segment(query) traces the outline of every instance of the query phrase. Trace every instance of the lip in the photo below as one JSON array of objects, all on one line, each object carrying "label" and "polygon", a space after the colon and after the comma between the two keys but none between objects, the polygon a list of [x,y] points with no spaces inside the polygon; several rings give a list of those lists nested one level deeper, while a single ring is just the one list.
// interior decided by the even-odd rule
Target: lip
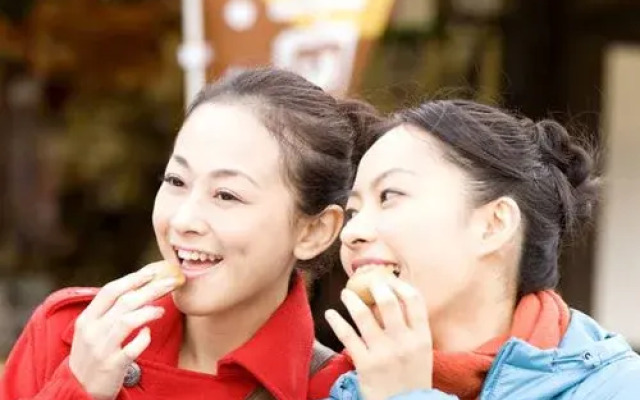
[{"label": "lip", "polygon": [[171,244],[171,246],[175,252],[179,251],[180,250],[187,251],[204,253],[208,254],[217,255],[216,253],[211,251],[199,249],[194,247],[183,246],[174,244]]},{"label": "lip", "polygon": [[[214,252],[204,251],[200,249],[172,244],[172,248],[179,267],[185,277],[189,280],[197,278],[207,274],[217,269],[219,264],[225,259]],[[177,255],[179,250],[203,253],[213,255],[221,258],[215,262],[209,261],[206,263],[210,265],[202,265],[203,262],[182,259]],[[194,265],[197,263],[201,265]]]},{"label": "lip", "polygon": [[397,263],[388,260],[373,258],[364,258],[353,261],[351,265],[352,273],[354,273],[360,268],[365,265],[390,265],[397,266]]},{"label": "lip", "polygon": [[180,269],[184,275],[188,280],[197,278],[216,270],[219,268],[218,265],[221,261],[217,262],[205,267],[200,267],[202,266],[196,267],[192,266],[189,261],[183,261],[180,265]]}]

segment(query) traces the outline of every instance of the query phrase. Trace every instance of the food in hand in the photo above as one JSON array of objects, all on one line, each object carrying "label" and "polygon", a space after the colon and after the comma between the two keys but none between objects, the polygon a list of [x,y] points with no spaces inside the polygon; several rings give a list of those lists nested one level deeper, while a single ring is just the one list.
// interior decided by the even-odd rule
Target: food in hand
[{"label": "food in hand", "polygon": [[176,287],[177,288],[181,286],[186,282],[186,278],[178,266],[172,263],[165,261],[161,261],[156,268],[156,271],[153,280],[155,281],[170,278],[175,278],[177,282]]},{"label": "food in hand", "polygon": [[375,304],[375,300],[370,290],[371,285],[376,281],[381,280],[383,281],[387,279],[393,278],[398,275],[396,269],[391,265],[371,265],[358,268],[348,281],[346,285],[346,288],[356,293],[366,305],[370,306]]}]

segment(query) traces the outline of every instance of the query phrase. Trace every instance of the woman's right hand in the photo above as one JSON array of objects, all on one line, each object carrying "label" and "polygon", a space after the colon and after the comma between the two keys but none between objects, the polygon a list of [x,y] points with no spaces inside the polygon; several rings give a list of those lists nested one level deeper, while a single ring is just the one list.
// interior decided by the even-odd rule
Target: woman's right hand
[{"label": "woman's right hand", "polygon": [[[353,327],[334,310],[327,310],[326,318],[336,335],[352,358],[358,375],[359,387],[363,399],[372,400],[388,399],[404,393],[418,392],[432,389],[433,361],[433,347],[427,309],[422,295],[411,285],[397,278],[371,282],[370,289],[375,301],[378,314],[369,308],[356,293],[348,289],[344,290],[341,297],[358,330]],[[406,398],[414,398],[410,394]]]},{"label": "woman's right hand", "polygon": [[122,386],[128,365],[140,355],[148,346],[151,340],[149,327],[145,327],[124,347],[123,342],[133,331],[148,323],[161,317],[164,312],[164,308],[147,305],[152,301],[172,291],[176,286],[176,281],[172,278],[151,282],[160,263],[152,263],[138,271],[106,284],[82,313],[78,317],[75,323],[75,330],[69,360],[69,368],[88,393],[97,400],[112,400],[117,396]]}]

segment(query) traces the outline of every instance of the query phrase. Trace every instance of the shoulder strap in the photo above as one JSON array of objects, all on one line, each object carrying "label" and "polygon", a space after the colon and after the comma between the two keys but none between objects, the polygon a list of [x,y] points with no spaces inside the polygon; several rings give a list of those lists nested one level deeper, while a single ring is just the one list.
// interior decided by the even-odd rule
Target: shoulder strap
[{"label": "shoulder strap", "polygon": [[309,376],[311,377],[321,370],[336,354],[333,350],[314,339],[312,357],[310,367],[310,372]]},{"label": "shoulder strap", "polygon": [[[331,349],[314,339],[312,350],[313,351],[310,366],[309,376],[311,377],[321,370],[333,357],[336,353]],[[244,400],[276,400],[271,393],[266,390],[263,386],[259,386],[259,387],[249,394],[249,396]]]},{"label": "shoulder strap", "polygon": [[265,389],[264,386],[259,386],[246,397],[245,400],[276,400],[272,395],[272,394]]}]

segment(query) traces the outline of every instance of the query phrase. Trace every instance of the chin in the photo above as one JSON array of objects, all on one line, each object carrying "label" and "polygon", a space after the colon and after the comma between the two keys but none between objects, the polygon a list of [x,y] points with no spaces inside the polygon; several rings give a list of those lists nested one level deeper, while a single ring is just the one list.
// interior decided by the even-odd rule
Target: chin
[{"label": "chin", "polygon": [[232,308],[235,302],[231,297],[226,297],[221,293],[214,294],[210,292],[203,294],[196,291],[190,291],[184,287],[173,293],[174,302],[176,306],[183,314],[193,316],[204,316],[226,312]]}]

